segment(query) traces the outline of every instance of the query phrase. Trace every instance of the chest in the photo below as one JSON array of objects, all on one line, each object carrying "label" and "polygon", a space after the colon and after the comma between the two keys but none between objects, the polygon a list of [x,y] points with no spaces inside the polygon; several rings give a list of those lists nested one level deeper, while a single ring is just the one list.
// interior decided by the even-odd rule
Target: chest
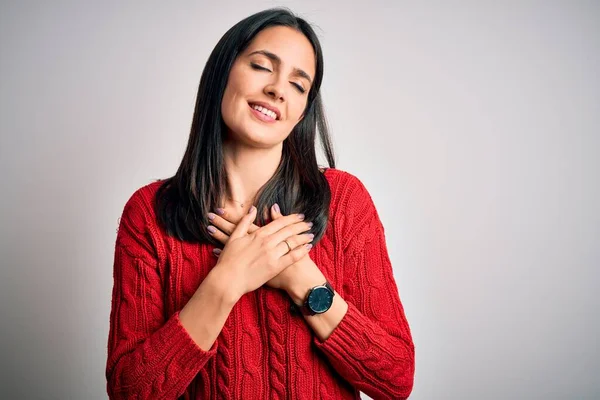
[{"label": "chest", "polygon": [[[165,243],[165,258],[161,262],[161,270],[166,317],[179,310],[189,301],[205,278],[216,265],[219,259],[213,255],[214,246],[207,244],[192,244],[168,238]],[[239,312],[245,315],[261,318],[260,310],[263,305],[267,305],[269,310],[289,312],[290,301],[287,295],[283,291],[274,289],[265,286],[258,289],[253,293],[249,293],[242,297],[234,307],[232,314]],[[309,255],[329,281],[338,292],[342,291],[343,273],[343,267],[337,254],[336,243],[330,235],[326,234],[311,250]]]}]

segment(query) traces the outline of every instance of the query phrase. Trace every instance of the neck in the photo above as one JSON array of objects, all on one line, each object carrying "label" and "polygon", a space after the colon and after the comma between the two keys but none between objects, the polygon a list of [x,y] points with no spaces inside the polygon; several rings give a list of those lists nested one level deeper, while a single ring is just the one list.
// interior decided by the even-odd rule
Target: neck
[{"label": "neck", "polygon": [[[225,207],[231,207],[241,210],[248,211],[253,204],[254,199],[259,190],[275,173],[280,163],[282,152],[282,144],[269,149],[263,149],[247,146],[237,141],[226,140],[223,144],[224,159],[224,163],[227,174],[227,187],[226,192],[228,199],[224,199]],[[239,204],[243,202],[243,207]]]}]

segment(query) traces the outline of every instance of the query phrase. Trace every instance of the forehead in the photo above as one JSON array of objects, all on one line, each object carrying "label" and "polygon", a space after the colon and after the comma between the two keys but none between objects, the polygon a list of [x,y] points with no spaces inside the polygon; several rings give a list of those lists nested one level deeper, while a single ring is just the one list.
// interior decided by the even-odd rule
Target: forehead
[{"label": "forehead", "polygon": [[303,33],[291,28],[282,26],[276,26],[267,28],[258,33],[254,38],[244,53],[249,54],[257,50],[267,50],[275,54],[280,57],[283,63],[293,68],[299,68],[314,76],[315,68],[315,59],[314,50],[310,42]]}]

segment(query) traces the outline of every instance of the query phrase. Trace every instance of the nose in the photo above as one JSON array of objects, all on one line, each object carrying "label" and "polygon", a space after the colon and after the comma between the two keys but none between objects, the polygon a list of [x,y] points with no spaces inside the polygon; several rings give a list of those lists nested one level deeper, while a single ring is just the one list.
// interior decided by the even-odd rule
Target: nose
[{"label": "nose", "polygon": [[268,96],[272,98],[276,101],[281,101],[285,100],[285,95],[283,87],[283,84],[280,79],[278,79],[274,81],[265,86],[264,91]]}]

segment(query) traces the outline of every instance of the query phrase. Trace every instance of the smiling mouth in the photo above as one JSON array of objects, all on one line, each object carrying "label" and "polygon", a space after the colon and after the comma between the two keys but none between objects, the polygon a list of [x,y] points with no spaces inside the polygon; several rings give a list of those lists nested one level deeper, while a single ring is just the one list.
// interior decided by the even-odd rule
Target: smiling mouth
[{"label": "smiling mouth", "polygon": [[264,113],[265,115],[269,116],[274,119],[278,120],[280,119],[279,112],[278,110],[274,109],[268,107],[268,104],[266,107],[260,104],[254,103],[248,103],[251,108],[255,109],[260,112]]},{"label": "smiling mouth", "polygon": [[278,120],[277,115],[276,113],[266,108],[259,105],[249,103],[249,107],[250,107],[252,112],[262,121],[267,122],[274,122]]}]

